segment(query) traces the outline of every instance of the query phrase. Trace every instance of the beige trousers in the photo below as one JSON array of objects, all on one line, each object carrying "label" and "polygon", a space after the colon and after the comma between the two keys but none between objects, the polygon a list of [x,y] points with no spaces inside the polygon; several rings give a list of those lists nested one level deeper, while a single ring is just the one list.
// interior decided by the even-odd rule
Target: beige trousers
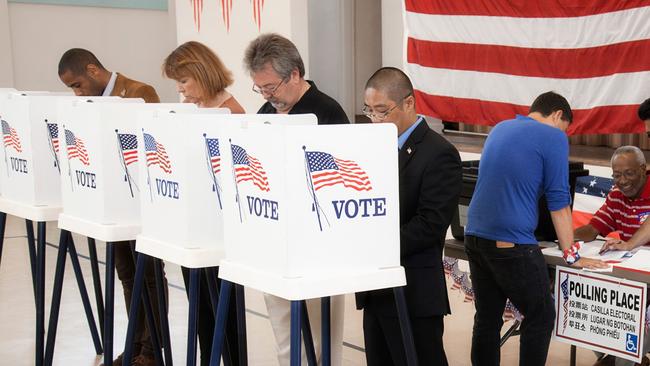
[{"label": "beige trousers", "polygon": [[[264,294],[267,309],[276,340],[276,348],[280,366],[290,366],[290,322],[291,316],[290,301],[270,294]],[[345,300],[344,295],[340,295],[331,297],[331,366],[342,366],[342,350]],[[314,347],[319,366],[321,363],[321,322],[320,299],[311,299],[306,301],[312,333],[314,340]],[[307,365],[304,343],[303,341],[301,354],[302,358],[301,365]]]}]

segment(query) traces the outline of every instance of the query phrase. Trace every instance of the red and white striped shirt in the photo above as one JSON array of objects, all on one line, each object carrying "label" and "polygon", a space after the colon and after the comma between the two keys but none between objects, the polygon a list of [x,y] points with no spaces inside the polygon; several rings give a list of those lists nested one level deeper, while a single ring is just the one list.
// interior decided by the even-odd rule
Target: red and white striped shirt
[{"label": "red and white striped shirt", "polygon": [[622,240],[628,241],[650,215],[650,179],[646,178],[646,183],[639,197],[635,199],[629,199],[617,188],[612,189],[608,195],[604,204],[594,215],[589,224],[597,229],[603,237],[614,231],[618,231]]}]

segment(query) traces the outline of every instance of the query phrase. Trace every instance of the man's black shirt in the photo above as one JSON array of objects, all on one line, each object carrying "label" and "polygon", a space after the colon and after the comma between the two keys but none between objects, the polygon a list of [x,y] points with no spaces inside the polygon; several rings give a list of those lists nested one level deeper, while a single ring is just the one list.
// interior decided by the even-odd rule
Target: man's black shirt
[{"label": "man's black shirt", "polygon": [[[310,85],[310,87],[301,98],[291,109],[288,114],[301,114],[312,113],[316,115],[319,125],[332,124],[349,124],[348,118],[344,111],[337,101],[317,89],[316,85],[313,81],[307,80]],[[276,114],[277,110],[267,101],[259,110],[256,114]]]}]

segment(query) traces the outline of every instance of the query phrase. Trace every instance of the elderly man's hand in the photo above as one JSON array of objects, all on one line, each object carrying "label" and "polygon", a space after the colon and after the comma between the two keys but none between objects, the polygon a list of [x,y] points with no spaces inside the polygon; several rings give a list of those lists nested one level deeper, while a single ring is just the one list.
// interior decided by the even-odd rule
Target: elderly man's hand
[{"label": "elderly man's hand", "polygon": [[601,254],[602,254],[608,251],[617,250],[628,251],[634,249],[633,245],[625,241],[618,239],[611,238],[607,238],[606,241],[601,248],[599,252]]}]

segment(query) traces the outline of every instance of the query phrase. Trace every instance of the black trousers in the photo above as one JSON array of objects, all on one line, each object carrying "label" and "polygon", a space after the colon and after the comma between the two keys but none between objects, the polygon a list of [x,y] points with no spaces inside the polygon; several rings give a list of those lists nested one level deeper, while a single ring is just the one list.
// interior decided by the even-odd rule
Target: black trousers
[{"label": "black trousers", "polygon": [[[406,357],[398,318],[394,316],[384,316],[376,314],[372,311],[364,310],[363,317],[363,326],[367,366],[406,366]],[[444,327],[443,316],[432,316],[430,317],[411,317],[411,323],[419,365],[436,366],[448,366],[443,344],[443,337]]]},{"label": "black trousers", "polygon": [[543,366],[546,361],[555,315],[546,263],[538,245],[516,245],[512,248],[497,248],[495,241],[471,236],[465,236],[465,247],[469,262],[476,309],[473,332],[471,357],[473,365],[500,365],[500,331],[503,324],[502,316],[507,298],[525,317],[520,328],[520,366]]},{"label": "black trousers", "polygon": [[[200,287],[198,313],[198,333],[200,352],[200,362],[201,366],[209,366],[215,323],[215,315],[212,305],[205,271],[201,271],[200,280]],[[236,315],[235,289],[232,285],[228,313],[228,319],[226,325],[226,337],[228,342],[227,346],[229,351],[230,359],[224,362],[225,366],[239,366],[239,358]],[[181,267],[186,289],[189,297],[189,268]],[[220,288],[221,280],[217,278],[217,287]],[[222,357],[225,357],[225,348]]]},{"label": "black trousers", "polygon": [[[135,273],[135,266],[130,244],[133,242],[127,242],[114,243],[115,251],[115,266],[118,277],[122,284],[127,313],[130,311],[130,307],[133,289]],[[149,330],[145,323],[146,319],[143,302],[141,304],[137,314],[139,314],[135,330],[134,339],[134,355],[144,354],[149,357],[153,357],[153,350]],[[153,269],[152,261],[148,261],[145,271],[144,278],[144,290],[148,291],[152,306],[156,323],[160,324],[158,305],[156,293],[155,275]],[[163,269],[163,281],[166,292],[167,290],[167,280],[164,274],[164,266]],[[168,299],[167,293],[165,299]]]}]

